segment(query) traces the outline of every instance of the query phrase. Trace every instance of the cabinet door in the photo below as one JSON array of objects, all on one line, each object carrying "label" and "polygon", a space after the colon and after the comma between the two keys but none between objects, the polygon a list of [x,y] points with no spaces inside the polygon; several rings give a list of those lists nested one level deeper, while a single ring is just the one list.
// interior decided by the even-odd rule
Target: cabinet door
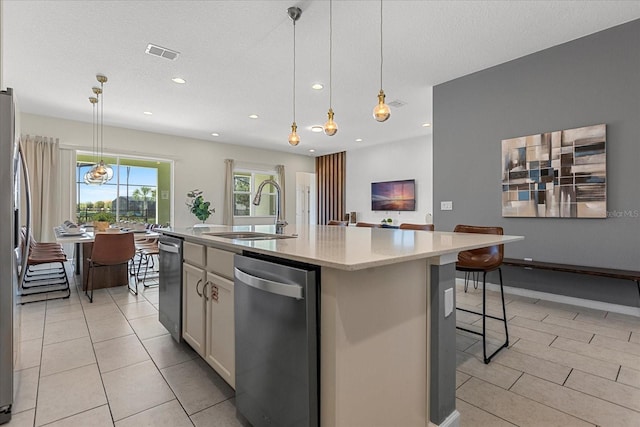
[{"label": "cabinet door", "polygon": [[199,354],[204,357],[205,351],[205,322],[206,318],[205,313],[205,300],[202,295],[202,291],[206,281],[206,275],[204,270],[185,263],[183,267],[183,327],[182,334],[185,341]]},{"label": "cabinet door", "polygon": [[231,387],[235,388],[235,363],[234,310],[234,283],[226,278],[207,272],[207,280],[209,284],[207,288],[207,337],[206,362],[213,367]]}]

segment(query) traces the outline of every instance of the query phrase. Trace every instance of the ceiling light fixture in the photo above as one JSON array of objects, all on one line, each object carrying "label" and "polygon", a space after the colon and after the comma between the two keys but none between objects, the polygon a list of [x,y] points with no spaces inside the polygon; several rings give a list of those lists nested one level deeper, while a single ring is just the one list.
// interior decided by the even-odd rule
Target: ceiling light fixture
[{"label": "ceiling light fixture", "polygon": [[[92,150],[94,158],[94,165],[85,173],[84,178],[84,182],[89,185],[101,185],[104,181],[104,177],[99,175],[95,173],[98,163],[98,159],[96,137],[97,130],[96,119],[97,121],[96,105],[98,101],[97,97],[93,96],[88,98],[92,106]],[[98,88],[94,88],[94,92],[100,89]]]},{"label": "ceiling light fixture", "polygon": [[325,87],[320,83],[314,83],[311,87],[313,88],[311,89],[317,90],[321,90]]},{"label": "ceiling light fixture", "polygon": [[380,0],[380,90],[378,96],[378,104],[374,107],[373,111],[373,115],[375,119],[379,122],[383,122],[389,119],[391,113],[389,107],[385,103],[385,95],[383,89],[382,79],[383,63],[383,2],[384,1]]},{"label": "ceiling light fixture", "polygon": [[296,89],[295,85],[296,81],[296,34],[295,27],[296,29],[296,21],[300,18],[302,11],[299,7],[292,6],[287,9],[288,16],[290,17],[293,23],[293,121],[291,127],[291,133],[289,134],[288,141],[291,146],[296,146],[300,143],[300,139],[297,133],[297,128],[295,116],[295,99]]},{"label": "ceiling light fixture", "polygon": [[315,149],[309,149],[310,154],[311,153],[314,153],[315,151]]},{"label": "ceiling light fixture", "polygon": [[315,125],[311,127],[311,131],[315,133],[318,133],[323,132],[324,129],[323,126],[317,125]]},{"label": "ceiling light fixture", "polygon": [[422,127],[429,127],[432,125],[429,123],[424,123],[423,122]]},{"label": "ceiling light fixture", "polygon": [[218,137],[220,136],[219,133],[211,133],[211,136]]},{"label": "ceiling light fixture", "polygon": [[255,114],[252,114],[248,116],[250,119],[258,119],[259,116]]},{"label": "ceiling light fixture", "polygon": [[334,113],[332,109],[332,0],[329,0],[329,12],[330,17],[329,21],[330,33],[329,41],[330,46],[329,53],[330,58],[329,65],[329,96],[330,100],[328,114],[328,119],[324,126],[324,133],[328,136],[332,136],[336,134],[338,130],[338,126],[334,121]]},{"label": "ceiling light fixture", "polygon": [[99,149],[100,161],[94,165],[88,173],[84,175],[86,184],[96,184],[100,185],[112,179],[114,172],[111,166],[105,163],[103,159],[104,151],[104,127],[103,123],[104,109],[104,84],[108,80],[106,76],[97,74],[96,79],[100,83],[100,87],[93,87],[92,90],[96,96],[88,98],[94,107],[94,111],[97,104],[100,116],[98,118],[98,112],[95,113],[96,121],[95,131],[96,141],[96,158]]},{"label": "ceiling light fixture", "polygon": [[153,112],[148,111],[144,111],[143,114],[146,115],[153,115]]},{"label": "ceiling light fixture", "polygon": [[361,142],[364,140],[362,138],[359,138],[355,139],[355,142]]},{"label": "ceiling light fixture", "polygon": [[179,77],[175,77],[171,79],[174,83],[181,84],[185,84],[186,82],[187,81]]}]

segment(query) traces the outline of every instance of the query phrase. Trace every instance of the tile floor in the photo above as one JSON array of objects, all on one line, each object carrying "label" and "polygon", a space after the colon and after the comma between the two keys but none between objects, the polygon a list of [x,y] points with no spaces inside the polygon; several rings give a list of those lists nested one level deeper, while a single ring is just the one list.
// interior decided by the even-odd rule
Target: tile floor
[{"label": "tile floor", "polygon": [[[186,345],[175,343],[157,320],[158,288],[143,289],[136,298],[123,287],[96,291],[93,305],[75,289],[68,300],[54,300],[18,306],[16,332],[18,344],[15,371],[16,394],[11,427],[26,426],[248,426],[236,417],[233,390]],[[457,409],[461,414],[461,426],[640,426],[640,318],[517,296],[506,295],[509,322],[510,347],[501,351],[488,366],[481,362],[482,346],[477,336],[461,331],[457,332]],[[481,303],[481,291],[470,289],[467,294],[457,287],[457,306],[478,309]],[[489,321],[490,351],[502,336],[501,323]],[[467,326],[480,324],[477,317],[458,311],[458,324]],[[488,310],[495,313],[499,311],[499,294],[488,291]]]},{"label": "tile floor", "polygon": [[[15,398],[12,421],[6,426],[96,426],[138,427],[143,426],[214,426],[218,427],[247,426],[247,422],[236,418],[233,390],[186,344],[176,344],[158,320],[158,288],[139,286],[140,292],[137,298],[124,287],[95,291],[93,304],[89,303],[83,293],[73,289],[70,299],[42,301],[16,307],[16,333]],[[146,280],[151,285],[158,281]]]},{"label": "tile floor", "polygon": [[[640,318],[575,306],[505,294],[510,340],[510,346],[497,354],[488,366],[482,363],[482,344],[478,336],[458,330],[456,343],[457,349],[456,404],[463,426],[640,426]],[[457,305],[477,310],[481,308],[481,291],[469,287],[469,292],[465,294],[462,286],[457,286]],[[487,324],[490,334],[488,353],[505,340],[502,322],[491,320]],[[457,321],[459,326],[480,330],[481,324],[480,317],[457,311]],[[499,293],[487,291],[488,307],[492,314],[500,313]]]}]

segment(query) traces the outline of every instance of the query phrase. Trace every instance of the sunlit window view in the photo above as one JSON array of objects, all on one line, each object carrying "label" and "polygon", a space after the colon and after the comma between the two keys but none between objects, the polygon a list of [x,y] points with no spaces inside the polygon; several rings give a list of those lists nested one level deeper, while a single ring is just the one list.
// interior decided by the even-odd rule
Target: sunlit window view
[{"label": "sunlit window view", "polygon": [[111,223],[125,221],[152,224],[165,224],[170,222],[169,190],[170,186],[170,163],[139,159],[130,159],[119,157],[104,160],[110,164],[114,171],[113,179],[101,185],[86,184],[83,178],[85,174],[93,165],[93,160],[88,156],[77,155],[76,179],[77,203],[76,215],[78,223],[85,223],[100,219]]},{"label": "sunlit window view", "polygon": [[255,196],[255,192],[262,182],[269,179],[275,180],[275,175],[263,172],[237,171],[234,174],[234,216],[248,217],[253,216],[257,217],[262,216],[274,216],[276,213],[276,191],[273,185],[266,185],[263,189],[261,203],[257,206],[253,205],[252,201]]}]

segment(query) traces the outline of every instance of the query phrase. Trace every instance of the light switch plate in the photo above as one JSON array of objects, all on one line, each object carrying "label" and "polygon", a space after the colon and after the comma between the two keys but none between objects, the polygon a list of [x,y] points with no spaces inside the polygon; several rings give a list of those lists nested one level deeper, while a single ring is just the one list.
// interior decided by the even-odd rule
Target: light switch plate
[{"label": "light switch plate", "polygon": [[444,312],[445,318],[452,314],[453,308],[453,288],[449,288],[444,291]]},{"label": "light switch plate", "polygon": [[451,210],[453,209],[453,205],[452,201],[441,201],[441,210],[443,211],[447,210]]}]

